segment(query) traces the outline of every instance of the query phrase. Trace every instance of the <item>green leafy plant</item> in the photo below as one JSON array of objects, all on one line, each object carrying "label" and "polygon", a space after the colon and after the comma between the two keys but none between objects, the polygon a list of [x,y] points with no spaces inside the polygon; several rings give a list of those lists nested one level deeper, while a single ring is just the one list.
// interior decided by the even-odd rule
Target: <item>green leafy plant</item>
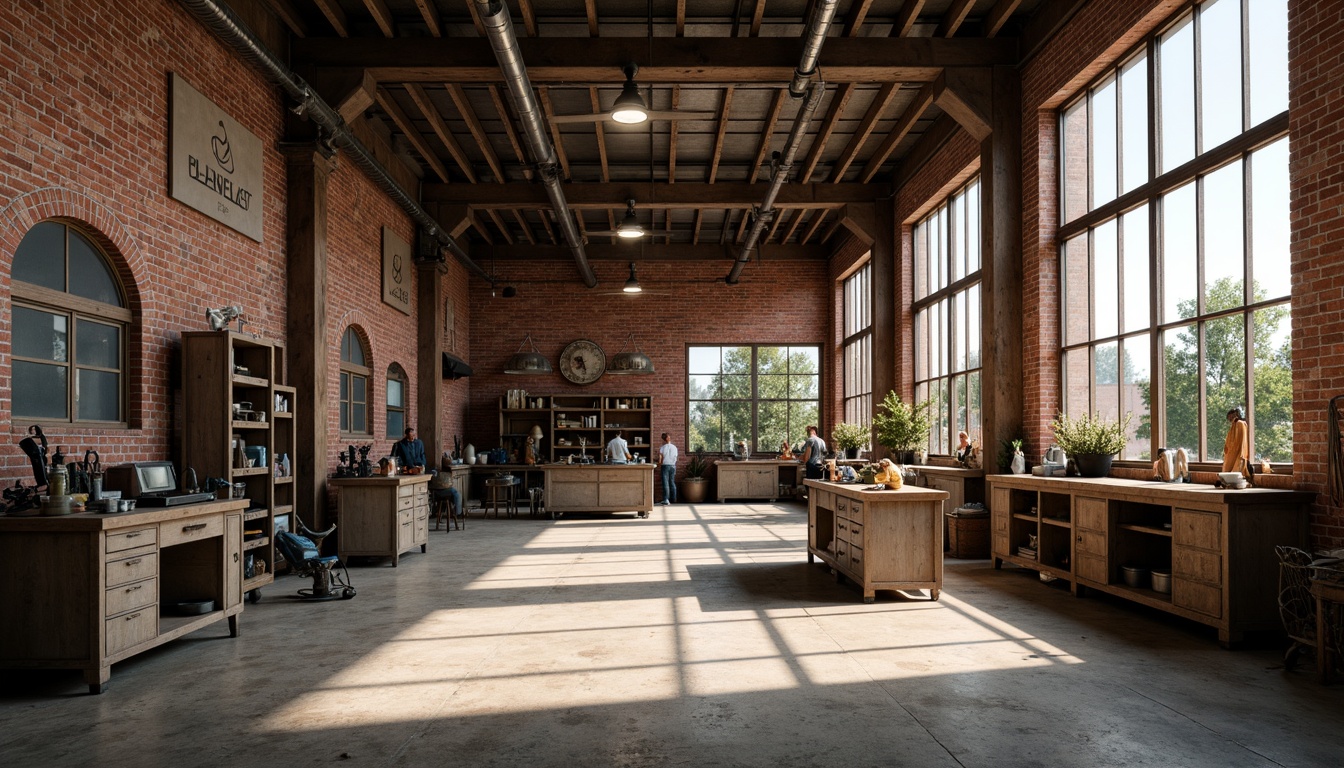
[{"label": "green leafy plant", "polygon": [[837,449],[859,449],[868,443],[871,435],[870,426],[863,424],[853,424],[845,422],[835,424],[832,434],[832,439]]},{"label": "green leafy plant", "polygon": [[1133,418],[1132,413],[1126,413],[1123,419],[1118,421],[1104,418],[1099,414],[1086,414],[1074,420],[1062,413],[1050,424],[1057,443],[1069,456],[1086,455],[1090,454],[1111,456],[1120,453],[1125,447]]},{"label": "green leafy plant", "polygon": [[709,468],[709,462],[704,458],[702,450],[696,450],[687,464],[685,477],[688,479],[702,479],[706,478]]},{"label": "green leafy plant", "polygon": [[893,391],[889,391],[880,405],[873,421],[873,431],[878,443],[894,451],[913,451],[927,443],[932,423],[928,401],[912,404],[906,403]]}]

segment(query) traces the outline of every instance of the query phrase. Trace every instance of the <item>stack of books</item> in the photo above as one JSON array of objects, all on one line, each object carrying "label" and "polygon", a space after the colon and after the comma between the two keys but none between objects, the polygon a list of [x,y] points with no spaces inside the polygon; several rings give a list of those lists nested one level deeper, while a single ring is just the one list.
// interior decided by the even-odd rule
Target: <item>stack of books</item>
[{"label": "stack of books", "polygon": [[1028,559],[1035,560],[1037,559],[1037,549],[1033,547],[1023,546],[1019,546],[1017,549],[1018,556]]}]

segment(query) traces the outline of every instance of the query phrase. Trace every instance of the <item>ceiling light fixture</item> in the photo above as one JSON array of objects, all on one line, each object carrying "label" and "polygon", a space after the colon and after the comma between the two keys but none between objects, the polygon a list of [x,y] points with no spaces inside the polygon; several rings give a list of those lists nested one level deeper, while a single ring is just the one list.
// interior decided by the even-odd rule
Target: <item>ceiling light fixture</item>
[{"label": "ceiling light fixture", "polygon": [[[506,362],[503,372],[507,374],[525,375],[534,374],[547,374],[553,371],[550,361],[540,353],[528,333],[517,351]],[[531,351],[524,351],[524,346],[531,345]]]},{"label": "ceiling light fixture", "polygon": [[638,66],[632,63],[624,67],[626,79],[621,92],[613,104],[611,115],[611,119],[622,124],[636,124],[641,123],[648,119],[648,108],[639,93],[634,77],[638,70]]},{"label": "ceiling light fixture", "polygon": [[627,210],[616,230],[618,236],[624,238],[637,238],[642,236],[646,233],[637,218],[634,206],[635,202],[632,198],[627,201]]},{"label": "ceiling light fixture", "polygon": [[630,262],[630,275],[623,288],[623,292],[632,294],[642,292],[642,288],[637,279],[634,262]]},{"label": "ceiling light fixture", "polygon": [[639,349],[632,332],[627,338],[627,344],[635,351],[625,351],[624,345],[621,351],[612,356],[608,361],[606,369],[606,374],[651,374],[655,372],[651,359]]}]

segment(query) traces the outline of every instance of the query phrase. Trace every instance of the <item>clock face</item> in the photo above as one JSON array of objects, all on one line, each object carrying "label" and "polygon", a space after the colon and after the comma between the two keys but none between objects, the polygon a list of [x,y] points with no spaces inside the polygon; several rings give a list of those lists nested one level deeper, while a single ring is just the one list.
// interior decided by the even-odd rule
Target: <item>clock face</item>
[{"label": "clock face", "polygon": [[603,351],[596,343],[586,340],[576,340],[565,347],[560,356],[559,365],[560,373],[568,380],[577,384],[590,384],[602,376],[605,371],[606,359]]}]

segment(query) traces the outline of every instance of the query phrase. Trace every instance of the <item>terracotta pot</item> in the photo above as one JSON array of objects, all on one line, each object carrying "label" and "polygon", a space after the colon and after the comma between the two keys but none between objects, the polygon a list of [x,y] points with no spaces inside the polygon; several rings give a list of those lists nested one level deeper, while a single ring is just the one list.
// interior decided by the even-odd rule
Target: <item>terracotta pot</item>
[{"label": "terracotta pot", "polygon": [[703,503],[706,499],[709,484],[707,478],[685,478],[678,482],[678,501],[685,503]]}]

